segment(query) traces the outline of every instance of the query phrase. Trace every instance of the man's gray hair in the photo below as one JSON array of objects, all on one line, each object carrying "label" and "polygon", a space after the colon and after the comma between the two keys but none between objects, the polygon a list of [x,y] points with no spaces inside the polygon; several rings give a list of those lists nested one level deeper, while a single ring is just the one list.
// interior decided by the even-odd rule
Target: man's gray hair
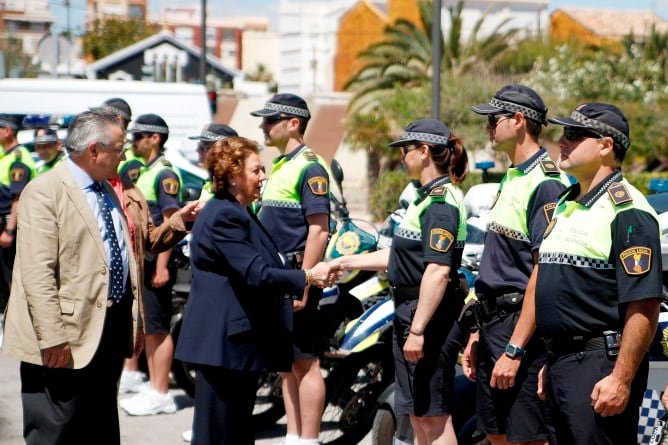
[{"label": "man's gray hair", "polygon": [[124,130],[114,114],[103,110],[97,109],[83,112],[77,115],[70,124],[66,141],[66,146],[67,152],[71,155],[77,155],[83,153],[91,142],[98,142],[103,145],[111,145],[113,137],[109,129],[110,125]]}]

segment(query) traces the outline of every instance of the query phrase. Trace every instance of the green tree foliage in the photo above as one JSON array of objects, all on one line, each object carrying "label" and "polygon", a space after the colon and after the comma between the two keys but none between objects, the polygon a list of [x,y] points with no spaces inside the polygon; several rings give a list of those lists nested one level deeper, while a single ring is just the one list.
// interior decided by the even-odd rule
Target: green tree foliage
[{"label": "green tree foliage", "polygon": [[381,174],[373,190],[370,200],[370,209],[371,215],[375,221],[382,221],[391,213],[397,209],[400,195],[403,190],[408,183],[409,179],[404,171],[394,169],[386,171]]},{"label": "green tree foliage", "polygon": [[[561,46],[557,56],[547,59],[539,58],[525,82],[540,91],[550,92],[552,96],[544,97],[547,103],[553,104],[550,112],[551,116],[568,114],[579,103],[593,101],[614,103],[624,111],[629,121],[632,145],[625,162],[630,170],[665,170],[668,166],[668,118],[663,110],[668,100],[668,86],[665,81],[665,61],[663,53],[635,44],[628,43],[623,53],[619,55],[603,51],[586,54],[579,49],[571,46]],[[557,129],[550,129],[548,133],[558,139]],[[651,58],[658,54],[658,59]]]},{"label": "green tree foliage", "polygon": [[161,28],[159,25],[136,19],[127,20],[114,18],[103,20],[96,20],[82,37],[83,47],[84,53],[97,60],[135,43],[159,32]]}]

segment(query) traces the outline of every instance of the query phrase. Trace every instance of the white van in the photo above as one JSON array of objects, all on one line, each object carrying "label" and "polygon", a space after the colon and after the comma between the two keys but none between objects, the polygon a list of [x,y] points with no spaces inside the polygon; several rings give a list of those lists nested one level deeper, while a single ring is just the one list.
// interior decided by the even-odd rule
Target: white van
[{"label": "white van", "polygon": [[201,85],[177,83],[164,83],[133,81],[88,80],[71,79],[0,79],[0,113],[35,115],[70,116],[100,105],[106,100],[113,97],[120,97],[127,101],[131,108],[133,117],[148,113],[158,114],[166,121],[170,130],[169,138],[166,144],[166,156],[176,167],[206,179],[207,172],[193,164],[197,160],[196,142],[188,139],[189,136],[198,135],[205,124],[211,122],[212,117],[209,101],[205,87]]}]

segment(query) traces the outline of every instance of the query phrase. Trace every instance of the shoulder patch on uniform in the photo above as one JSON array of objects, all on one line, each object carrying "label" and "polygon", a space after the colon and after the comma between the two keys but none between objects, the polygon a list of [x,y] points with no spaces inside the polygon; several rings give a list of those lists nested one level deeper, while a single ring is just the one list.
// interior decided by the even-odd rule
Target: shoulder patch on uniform
[{"label": "shoulder patch on uniform", "polygon": [[543,239],[547,238],[553,229],[555,225],[557,220],[555,219],[551,219],[543,235]]},{"label": "shoulder patch on uniform", "polygon": [[444,186],[439,186],[434,188],[430,191],[429,196],[444,196],[446,190]]},{"label": "shoulder patch on uniform", "polygon": [[172,167],[172,163],[166,159],[164,157],[161,161],[162,164],[167,167]]},{"label": "shoulder patch on uniform", "polygon": [[540,161],[540,165],[544,173],[551,176],[555,176],[560,174],[560,172],[553,160],[547,160],[542,160]]},{"label": "shoulder patch on uniform", "polygon": [[21,160],[23,154],[21,150],[17,148],[15,151],[14,149],[15,157],[17,160]]},{"label": "shoulder patch on uniform", "polygon": [[430,249],[440,252],[448,252],[452,246],[455,238],[453,234],[449,231],[445,229],[439,228],[433,228],[430,233]]},{"label": "shoulder patch on uniform", "polygon": [[128,177],[132,182],[136,182],[140,175],[141,169],[142,168],[131,168],[133,169],[128,169],[127,173]]},{"label": "shoulder patch on uniform", "polygon": [[552,219],[553,214],[555,209],[557,205],[556,202],[550,202],[552,203],[548,203],[543,206],[544,214],[545,217],[547,222],[549,223]]},{"label": "shoulder patch on uniform", "polygon": [[325,177],[321,176],[316,176],[308,179],[308,185],[314,195],[324,195],[328,194],[328,181]]},{"label": "shoulder patch on uniform", "polygon": [[309,150],[305,150],[303,153],[304,157],[309,161],[316,161],[317,159],[317,155],[313,152]]},{"label": "shoulder patch on uniform", "polygon": [[179,182],[177,179],[173,178],[166,178],[161,181],[162,186],[165,193],[171,195],[176,195],[178,192],[179,186]]},{"label": "shoulder patch on uniform", "polygon": [[22,182],[25,176],[25,170],[21,168],[12,168],[10,172],[11,181],[14,182]]},{"label": "shoulder patch on uniform", "polygon": [[612,184],[607,191],[616,206],[619,206],[625,203],[632,202],[633,200],[625,185],[622,183],[617,182]]},{"label": "shoulder patch on uniform", "polygon": [[649,271],[651,266],[652,252],[651,248],[643,246],[635,246],[627,249],[620,253],[619,257],[628,276],[629,275],[640,275]]}]

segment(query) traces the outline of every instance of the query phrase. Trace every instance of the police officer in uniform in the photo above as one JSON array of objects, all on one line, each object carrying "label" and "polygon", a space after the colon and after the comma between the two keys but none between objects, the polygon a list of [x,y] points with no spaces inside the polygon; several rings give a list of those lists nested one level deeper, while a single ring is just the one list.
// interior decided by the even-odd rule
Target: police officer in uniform
[{"label": "police officer in uniform", "polygon": [[37,169],[37,174],[42,174],[52,169],[62,161],[66,157],[65,153],[62,149],[62,145],[57,133],[56,130],[49,128],[40,128],[35,130],[33,142],[34,142],[35,151],[44,163]]},{"label": "police officer in uniform", "polygon": [[451,418],[453,383],[458,350],[450,350],[448,339],[464,301],[467,289],[462,289],[458,275],[466,234],[466,214],[461,191],[454,185],[464,180],[467,169],[468,158],[461,141],[440,121],[433,119],[421,119],[410,124],[401,138],[389,145],[400,148],[403,162],[411,179],[419,183],[414,197],[393,239],[391,248],[365,254],[341,257],[332,264],[347,269],[387,270],[395,305],[394,330],[394,351],[396,375],[395,410],[396,415],[409,415],[417,444],[457,444]]},{"label": "police officer in uniform", "polygon": [[470,379],[477,380],[477,411],[479,425],[494,445],[509,443],[544,444],[548,436],[544,415],[544,404],[536,394],[537,374],[547,357],[541,341],[534,337],[533,288],[537,251],[554,208],[556,199],[569,182],[538,142],[542,126],[547,124],[547,108],[538,94],[524,85],[512,84],[499,89],[488,103],[471,107],[474,112],[487,116],[487,130],[494,149],[508,154],[512,164],[501,182],[495,203],[490,211],[479,274],[475,284],[476,294],[480,302],[477,306],[480,330],[471,334],[463,358],[463,371]]},{"label": "police officer in uniform", "polygon": [[[264,134],[266,145],[276,147],[282,155],[274,163],[262,195],[262,203],[258,216],[263,225],[276,241],[280,251],[285,252],[295,268],[308,269],[318,263],[323,257],[329,234],[330,191],[328,169],[324,160],[304,144],[303,138],[310,115],[306,102],[302,98],[292,94],[276,94],[266,103],[263,109],[252,112],[253,116],[262,117],[261,128]],[[321,351],[321,341],[318,330],[318,304],[323,290],[309,286],[305,291],[302,298],[294,301],[294,321],[295,359],[291,373],[283,373],[283,389],[288,425],[285,443],[317,444],[325,397],[325,386],[320,369],[318,356]]]},{"label": "police officer in uniform", "polygon": [[[222,124],[209,123],[204,126],[199,136],[190,136],[189,139],[194,140],[198,140],[197,152],[199,156],[199,163],[201,167],[206,168],[206,156],[209,150],[216,141],[225,139],[229,137],[237,137],[238,133],[232,128],[226,125]],[[199,199],[202,201],[207,201],[213,196],[211,180],[207,180],[203,186]]]},{"label": "police officer in uniform", "polygon": [[[145,348],[148,361],[150,382],[149,388],[130,398],[121,400],[120,406],[131,415],[150,415],[176,412],[176,407],[173,395],[168,392],[169,374],[174,352],[174,346],[170,332],[171,310],[171,292],[176,272],[169,268],[170,249],[154,257],[146,256],[144,266],[144,291],[143,295],[144,309]],[[128,132],[132,134],[133,150],[141,156],[146,166],[136,183],[148,202],[150,215],[155,225],[159,226],[181,207],[181,180],[178,173],[164,157],[164,146],[169,134],[168,126],[160,116],[153,114],[146,114],[138,117]]]},{"label": "police officer in uniform", "polygon": [[538,275],[536,289],[536,332],[545,340],[548,352],[547,366],[542,375],[542,390],[548,401],[549,417],[556,433],[553,439],[562,444],[583,445],[636,444],[639,409],[647,383],[648,371],[647,352],[656,331],[660,300],[662,293],[660,227],[657,216],[642,194],[622,177],[621,164],[630,146],[628,122],[623,112],[615,106],[602,103],[586,103],[577,107],[570,117],[549,120],[565,127],[559,142],[561,153],[559,166],[579,181],[562,194],[539,251]]},{"label": "police officer in uniform", "polygon": [[35,175],[35,166],[29,151],[17,142],[17,133],[20,128],[19,119],[11,115],[1,114],[0,119],[0,143],[3,148],[0,158],[0,226],[3,230],[0,234],[0,313],[3,313],[8,300],[16,246],[17,209],[19,196],[25,186]]}]

